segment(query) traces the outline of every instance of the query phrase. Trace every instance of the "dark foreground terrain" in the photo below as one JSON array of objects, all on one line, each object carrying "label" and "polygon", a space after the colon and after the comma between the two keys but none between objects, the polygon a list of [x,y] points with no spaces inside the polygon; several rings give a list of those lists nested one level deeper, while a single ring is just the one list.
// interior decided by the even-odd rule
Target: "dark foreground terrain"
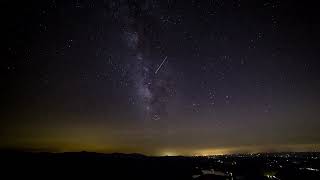
[{"label": "dark foreground terrain", "polygon": [[170,157],[153,157],[136,154],[105,154],[81,152],[77,153],[33,153],[5,151],[1,153],[1,176],[6,177],[0,179],[11,179],[15,178],[24,179],[84,179],[134,179],[163,180],[167,179],[182,180],[194,179],[201,180],[205,179],[209,180],[230,179],[308,179],[320,179],[320,153],[285,153],[263,154],[250,154],[219,156],[193,157],[184,157],[180,156]]}]

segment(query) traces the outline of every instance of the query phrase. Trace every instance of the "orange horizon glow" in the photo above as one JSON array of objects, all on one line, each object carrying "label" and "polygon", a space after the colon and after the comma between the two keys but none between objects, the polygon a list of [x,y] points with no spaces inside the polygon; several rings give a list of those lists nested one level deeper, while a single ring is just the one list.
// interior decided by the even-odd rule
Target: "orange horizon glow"
[{"label": "orange horizon glow", "polygon": [[[267,145],[244,146],[232,147],[224,147],[195,149],[181,148],[168,148],[156,150],[150,149],[124,147],[109,147],[98,145],[84,145],[73,143],[58,144],[60,145],[60,147],[52,145],[51,146],[42,144],[42,145],[34,143],[36,144],[30,144],[23,147],[19,146],[11,146],[10,149],[23,150],[35,152],[51,152],[55,153],[70,152],[79,152],[83,151],[87,152],[106,153],[136,153],[153,156],[212,156],[219,155],[242,154],[253,154],[262,153],[285,152],[320,152],[320,144],[301,144]],[[0,148],[5,148],[4,146]]]}]

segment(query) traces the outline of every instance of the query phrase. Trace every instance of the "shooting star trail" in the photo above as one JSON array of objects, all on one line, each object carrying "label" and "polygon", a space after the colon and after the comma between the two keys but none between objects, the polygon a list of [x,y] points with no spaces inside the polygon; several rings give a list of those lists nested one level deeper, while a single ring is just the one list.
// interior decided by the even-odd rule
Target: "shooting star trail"
[{"label": "shooting star trail", "polygon": [[157,73],[161,68],[167,59],[167,55],[164,59],[155,72],[156,75]]}]

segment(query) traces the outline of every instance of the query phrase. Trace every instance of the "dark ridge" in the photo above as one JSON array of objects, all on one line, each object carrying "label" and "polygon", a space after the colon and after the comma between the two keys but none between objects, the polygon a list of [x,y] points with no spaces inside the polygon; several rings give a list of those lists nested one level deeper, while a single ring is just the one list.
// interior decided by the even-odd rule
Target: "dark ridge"
[{"label": "dark ridge", "polygon": [[1,150],[0,153],[2,175],[13,179],[18,178],[45,179],[49,178],[60,179],[68,178],[75,179],[79,178],[98,179],[153,179],[157,180],[168,179],[187,179],[210,179],[277,179],[320,179],[320,153],[311,152],[289,153],[272,153],[250,154],[240,154],[217,156],[147,156],[140,154],[133,154],[113,153],[109,154],[90,152],[68,152],[60,153],[38,152],[8,151]]}]

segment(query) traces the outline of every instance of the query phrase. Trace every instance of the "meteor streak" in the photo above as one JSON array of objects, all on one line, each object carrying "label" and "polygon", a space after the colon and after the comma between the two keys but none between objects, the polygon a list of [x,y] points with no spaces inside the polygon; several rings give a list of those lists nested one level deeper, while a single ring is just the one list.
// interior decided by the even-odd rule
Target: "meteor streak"
[{"label": "meteor streak", "polygon": [[157,73],[161,68],[167,59],[167,55],[164,59],[155,72],[156,75]]}]

